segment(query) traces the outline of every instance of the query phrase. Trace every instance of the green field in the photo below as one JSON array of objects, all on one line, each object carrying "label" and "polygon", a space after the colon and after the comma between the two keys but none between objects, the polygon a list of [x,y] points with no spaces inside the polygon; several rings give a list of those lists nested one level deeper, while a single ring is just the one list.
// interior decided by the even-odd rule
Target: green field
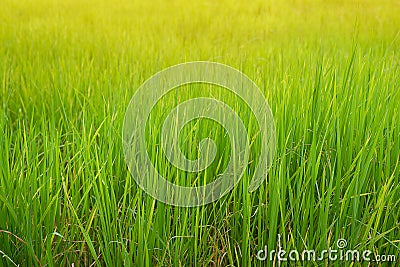
[{"label": "green field", "polygon": [[[399,266],[400,259],[400,2],[393,0],[371,1],[318,0],[264,1],[156,1],[2,0],[0,7],[0,266],[267,266],[278,265],[278,259],[263,261],[257,260],[257,252],[267,245],[269,249],[302,250],[307,249],[322,250],[336,247],[337,240],[346,239],[348,249],[369,250],[375,255],[395,255],[396,262],[371,262],[371,266]],[[125,111],[137,88],[155,73],[175,64],[198,60],[219,62],[236,68],[253,80],[262,91],[273,113],[276,129],[276,148],[275,159],[265,182],[251,194],[248,189],[263,140],[249,108],[234,96],[215,86],[194,85],[178,87],[159,102],[153,111],[146,129],[147,150],[158,171],[175,183],[189,186],[210,182],[223,171],[229,159],[230,144],[220,124],[209,120],[195,120],[184,128],[178,140],[185,155],[192,160],[199,156],[198,142],[208,136],[218,145],[217,159],[206,170],[196,174],[183,172],[171,166],[161,149],[160,126],[170,111],[182,101],[200,96],[220,99],[237,111],[247,128],[251,147],[250,160],[244,175],[233,190],[217,201],[204,206],[188,208],[170,206],[154,199],[141,190],[129,173],[124,158],[121,138]],[[335,261],[324,259],[319,261],[282,263],[282,266],[368,266],[368,262]]]}]

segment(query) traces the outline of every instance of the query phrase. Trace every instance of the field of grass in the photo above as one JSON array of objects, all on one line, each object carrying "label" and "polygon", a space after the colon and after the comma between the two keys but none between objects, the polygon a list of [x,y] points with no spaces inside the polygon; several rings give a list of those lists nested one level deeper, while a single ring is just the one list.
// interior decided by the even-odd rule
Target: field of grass
[{"label": "field of grass", "polygon": [[[0,13],[0,266],[223,266],[278,265],[278,260],[261,262],[255,256],[266,244],[271,250],[281,245],[285,250],[324,249],[335,248],[337,239],[346,239],[350,249],[370,250],[375,254],[397,255],[397,263],[372,263],[372,266],[399,266],[400,259],[400,2],[394,0],[372,1],[317,0],[265,1],[157,1],[2,0]],[[158,171],[176,183],[188,185],[201,181],[210,181],[225,169],[231,146],[222,127],[213,121],[199,120],[189,123],[180,136],[180,143],[188,158],[195,159],[198,154],[197,141],[209,136],[217,144],[219,161],[213,162],[208,169],[196,175],[175,170],[162,153],[159,130],[163,120],[178,103],[196,96],[213,97],[225,102],[238,112],[247,128],[252,150],[247,170],[236,187],[221,199],[208,205],[192,208],[174,207],[155,200],[140,189],[131,176],[125,163],[121,137],[125,111],[136,89],[156,72],[175,64],[198,60],[221,62],[242,71],[261,88],[274,116],[276,128],[276,155],[266,181],[255,191],[249,194],[248,187],[263,140],[257,135],[258,129],[248,108],[234,96],[215,86],[190,85],[178,88],[161,100],[153,111],[146,130],[149,153]],[[290,266],[347,266],[353,263],[325,260],[317,262],[292,262]],[[353,266],[367,266],[368,262],[355,262]]]}]

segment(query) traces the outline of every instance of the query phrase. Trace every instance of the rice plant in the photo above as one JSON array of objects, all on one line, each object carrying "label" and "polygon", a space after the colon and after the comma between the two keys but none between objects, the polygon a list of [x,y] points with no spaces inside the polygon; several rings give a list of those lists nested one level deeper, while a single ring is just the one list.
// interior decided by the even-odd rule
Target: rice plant
[{"label": "rice plant", "polygon": [[[279,266],[376,266],[397,266],[400,260],[400,89],[400,4],[396,1],[235,1],[107,1],[2,0],[0,14],[0,204],[0,266]],[[169,162],[162,148],[162,123],[175,106],[195,97],[207,97],[221,100],[235,110],[246,128],[250,147],[249,161],[243,176],[233,189],[217,201],[199,207],[176,207],[157,201],[142,190],[129,173],[125,160],[122,143],[123,121],[129,102],[139,87],[155,73],[176,64],[201,60],[226,64],[244,73],[260,88],[272,111],[276,128],[276,149],[274,161],[264,182],[258,189],[250,193],[248,189],[263,143],[254,115],[244,101],[220,86],[193,84],[177,87],[159,101],[152,111],[146,126],[146,149],[157,171],[176,184],[188,186],[208,184],[226,169],[232,149],[224,128],[214,120],[200,119],[191,121],[180,132],[177,142],[187,159],[195,160],[200,157],[199,142],[205,138],[211,138],[217,146],[216,156],[207,169],[192,173],[181,171]],[[260,260],[257,254],[267,246],[269,250],[282,248],[286,251],[312,249],[318,251],[337,248],[337,240],[346,240],[346,248],[362,251],[370,250],[373,255],[393,255],[392,261],[378,262],[329,260],[326,256],[322,260],[282,262],[275,253],[272,260]]]}]

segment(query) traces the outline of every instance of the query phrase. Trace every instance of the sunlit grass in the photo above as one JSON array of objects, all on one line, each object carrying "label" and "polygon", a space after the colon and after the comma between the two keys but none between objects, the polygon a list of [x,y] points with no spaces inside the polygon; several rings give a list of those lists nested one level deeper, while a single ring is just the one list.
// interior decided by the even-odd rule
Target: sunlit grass
[{"label": "sunlit grass", "polygon": [[[282,237],[282,245],[286,250],[311,248],[321,250],[334,247],[337,238],[345,238],[351,248],[368,249],[377,253],[399,255],[400,197],[400,83],[399,56],[400,5],[395,1],[339,1],[241,2],[213,1],[194,3],[179,1],[132,2],[84,1],[11,1],[5,0],[0,11],[0,123],[2,131],[0,140],[0,266],[18,265],[88,266],[92,264],[116,266],[127,265],[167,266],[220,265],[244,266],[262,264],[254,256],[265,245],[275,249],[279,233]],[[262,89],[274,115],[277,133],[277,151],[274,164],[264,185],[250,195],[247,190],[254,162],[234,190],[215,203],[199,208],[176,208],[157,202],[143,192],[129,175],[123,157],[121,134],[125,110],[136,89],[150,76],[168,66],[191,60],[211,60],[227,64],[244,72]],[[222,128],[209,121],[188,124],[180,138],[187,157],[196,157],[197,141],[208,135],[216,141],[222,163],[214,162],[205,175],[210,180],[223,169],[229,154],[229,139],[224,138]],[[166,162],[159,145],[159,123],[150,123],[148,127],[149,152],[160,170],[183,184],[195,181],[199,177],[178,172]],[[248,109],[220,88],[206,88],[201,95],[218,97],[237,109],[249,129],[252,142],[252,160],[256,158],[262,140],[256,137],[257,128]],[[194,95],[179,88],[162,100],[151,116],[154,122],[161,121],[175,105]]]}]

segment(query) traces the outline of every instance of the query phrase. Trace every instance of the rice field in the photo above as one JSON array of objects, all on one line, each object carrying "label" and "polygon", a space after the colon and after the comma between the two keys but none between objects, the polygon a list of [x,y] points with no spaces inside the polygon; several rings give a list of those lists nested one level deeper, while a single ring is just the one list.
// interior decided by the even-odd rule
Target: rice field
[{"label": "rice field", "polygon": [[[400,2],[395,0],[373,1],[316,0],[264,1],[154,1],[2,0],[0,13],[0,266],[399,266],[400,257]],[[211,182],[227,168],[233,148],[225,128],[214,120],[198,119],[191,121],[180,131],[177,142],[185,157],[193,161],[202,156],[199,144],[206,137],[215,142],[216,153],[206,169],[196,172],[186,172],[172,165],[163,151],[162,123],[178,104],[197,97],[217,98],[235,110],[246,128],[251,151],[244,173],[234,188],[213,203],[194,207],[173,206],[154,199],[141,188],[128,170],[122,142],[125,113],[134,94],[145,81],[164,68],[191,61],[209,61],[224,64],[241,71],[261,89],[274,117],[276,151],[271,167],[261,186],[252,192],[248,190],[265,141],[252,111],[244,101],[222,87],[208,84],[191,84],[177,87],[164,96],[153,109],[145,128],[146,150],[155,169],[170,181],[183,186],[200,186]],[[326,257],[311,261],[282,261],[275,252],[272,259],[260,259],[260,251],[266,248],[302,251],[308,249],[319,251],[338,248],[339,240],[346,242],[345,249],[371,252],[372,261],[339,261]],[[386,260],[377,261],[376,255],[387,255]]]}]

